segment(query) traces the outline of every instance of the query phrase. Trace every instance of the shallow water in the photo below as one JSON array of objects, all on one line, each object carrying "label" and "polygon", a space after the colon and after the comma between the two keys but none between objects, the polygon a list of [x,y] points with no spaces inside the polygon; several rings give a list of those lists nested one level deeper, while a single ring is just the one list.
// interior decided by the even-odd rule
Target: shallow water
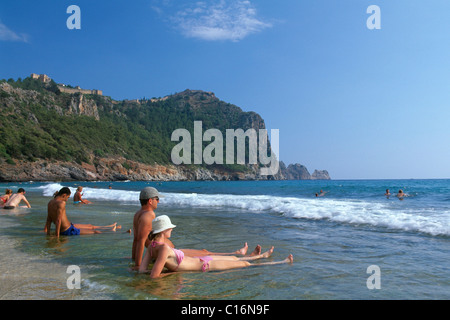
[{"label": "shallow water", "polygon": [[[362,180],[357,181],[251,181],[229,182],[166,182],[162,183],[126,182],[80,182],[84,187],[84,197],[94,202],[90,205],[73,205],[69,200],[66,212],[72,222],[105,225],[118,222],[123,229],[98,235],[56,238],[47,236],[42,232],[46,217],[46,206],[53,193],[64,185],[76,189],[76,183],[22,183],[0,184],[0,189],[24,187],[32,209],[0,210],[0,299],[239,299],[288,300],[307,299],[450,299],[450,275],[448,266],[450,226],[450,180]],[[223,272],[193,273],[182,273],[156,280],[130,270],[132,235],[124,231],[131,228],[133,215],[139,209],[138,194],[144,186],[154,186],[164,195],[156,211],[157,215],[167,214],[177,226],[172,234],[172,240],[178,248],[205,248],[211,251],[224,252],[235,251],[248,241],[250,251],[259,243],[265,251],[273,244],[276,250],[269,261],[283,260],[291,252],[294,256],[294,265],[259,266]],[[81,273],[81,289],[67,289],[67,268],[71,265],[79,265]],[[366,270],[371,264],[380,267],[381,288],[369,290],[366,283],[370,275]],[[393,193],[402,188],[409,196],[401,200],[393,196],[383,197],[386,187]],[[324,197],[317,198],[313,195],[321,189],[328,191]]]}]

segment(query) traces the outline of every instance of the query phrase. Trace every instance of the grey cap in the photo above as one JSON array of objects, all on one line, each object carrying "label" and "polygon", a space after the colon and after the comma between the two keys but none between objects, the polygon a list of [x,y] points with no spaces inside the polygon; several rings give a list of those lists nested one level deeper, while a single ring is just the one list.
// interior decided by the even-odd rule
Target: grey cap
[{"label": "grey cap", "polygon": [[159,194],[158,190],[152,187],[151,187],[147,187],[141,190],[139,199],[142,200],[150,199],[155,197],[159,197],[159,198],[163,197],[163,196]]}]

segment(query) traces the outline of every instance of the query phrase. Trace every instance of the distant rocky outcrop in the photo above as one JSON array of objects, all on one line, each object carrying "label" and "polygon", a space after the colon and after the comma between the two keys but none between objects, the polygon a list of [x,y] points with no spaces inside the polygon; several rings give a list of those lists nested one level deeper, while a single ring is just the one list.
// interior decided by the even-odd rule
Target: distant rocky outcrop
[{"label": "distant rocky outcrop", "polygon": [[311,176],[309,172],[306,167],[300,164],[296,163],[297,164],[289,164],[287,168],[283,163],[282,169],[283,168],[281,172],[285,179],[290,180],[310,180]]},{"label": "distant rocky outcrop", "polygon": [[331,179],[327,170],[315,170],[311,176],[311,179],[316,180],[329,180]]},{"label": "distant rocky outcrop", "polygon": [[308,170],[305,166],[298,163],[294,164],[289,164],[286,168],[286,165],[280,160],[280,171],[281,179],[292,180],[330,180],[331,178],[326,170],[315,170],[311,176]]}]

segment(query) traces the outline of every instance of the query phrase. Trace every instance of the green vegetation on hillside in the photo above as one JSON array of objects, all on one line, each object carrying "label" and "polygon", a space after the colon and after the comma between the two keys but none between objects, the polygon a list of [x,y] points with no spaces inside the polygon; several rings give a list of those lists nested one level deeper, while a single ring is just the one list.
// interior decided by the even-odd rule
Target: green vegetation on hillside
[{"label": "green vegetation on hillside", "polygon": [[[187,91],[159,100],[141,100],[140,103],[125,101],[114,101],[109,97],[94,95],[85,95],[83,101],[95,106],[98,110],[99,120],[91,116],[67,112],[73,99],[80,99],[80,94],[69,94],[60,92],[53,81],[48,84],[43,84],[38,80],[27,78],[23,80],[0,80],[16,88],[28,91],[10,92],[0,89],[0,110],[2,117],[0,128],[0,157],[10,162],[17,158],[32,161],[38,159],[57,160],[93,163],[97,157],[123,156],[127,159],[149,164],[171,164],[171,150],[177,143],[170,140],[172,132],[180,127],[190,131],[193,140],[193,129],[194,121],[203,121],[203,129],[216,128],[225,133],[225,129],[234,128],[241,128],[245,130],[255,125],[263,125],[262,119],[254,112],[244,112],[236,106],[220,101],[211,94],[198,91]],[[243,171],[245,167],[237,165],[223,165],[231,171]],[[29,94],[33,89],[37,94]]]}]

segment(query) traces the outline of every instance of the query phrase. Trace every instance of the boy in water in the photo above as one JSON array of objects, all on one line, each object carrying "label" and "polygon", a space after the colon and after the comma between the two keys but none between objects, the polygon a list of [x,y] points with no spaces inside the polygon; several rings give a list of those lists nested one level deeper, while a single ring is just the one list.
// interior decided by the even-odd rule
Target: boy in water
[{"label": "boy in water", "polygon": [[82,199],[83,194],[81,193],[84,187],[78,186],[73,199],[75,205],[76,204],[91,204],[92,202],[88,200]]},{"label": "boy in water", "polygon": [[27,200],[25,196],[25,191],[23,188],[19,188],[16,194],[13,194],[6,203],[5,203],[3,208],[6,209],[13,209],[17,207],[21,201],[24,201],[28,208],[31,208],[31,206]]},{"label": "boy in water", "polygon": [[97,229],[113,231],[116,231],[116,228],[121,228],[115,223],[109,226],[95,226],[88,224],[72,224],[68,219],[66,213],[66,203],[70,196],[71,192],[68,187],[63,187],[48,204],[48,214],[47,219],[44,230],[49,236],[50,234],[51,224],[54,223],[56,228],[56,236],[58,237],[61,235],[74,235],[87,234],[102,233]]}]

